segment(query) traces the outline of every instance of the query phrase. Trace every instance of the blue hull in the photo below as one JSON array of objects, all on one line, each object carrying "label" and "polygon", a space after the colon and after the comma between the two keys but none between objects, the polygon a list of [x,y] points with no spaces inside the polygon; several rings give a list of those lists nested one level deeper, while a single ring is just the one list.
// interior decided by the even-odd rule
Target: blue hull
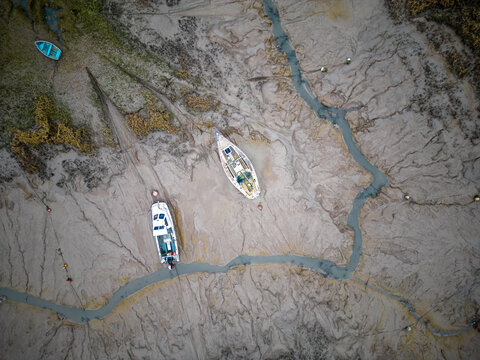
[{"label": "blue hull", "polygon": [[61,49],[60,49],[55,45],[47,41],[35,41],[35,44],[37,48],[42,54],[51,59],[55,60],[59,60],[60,57],[62,53]]}]

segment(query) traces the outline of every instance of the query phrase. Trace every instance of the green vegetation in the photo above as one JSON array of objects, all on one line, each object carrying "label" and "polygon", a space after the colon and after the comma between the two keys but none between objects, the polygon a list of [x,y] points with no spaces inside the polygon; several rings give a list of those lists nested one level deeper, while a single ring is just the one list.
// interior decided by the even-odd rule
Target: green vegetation
[{"label": "green vegetation", "polygon": [[68,42],[68,41],[83,35],[91,35],[96,39],[113,43],[114,45],[121,46],[122,44],[111,24],[108,22],[103,14],[103,1],[93,0],[29,0],[29,10],[34,20],[40,24],[44,23],[45,15],[45,7],[60,9],[57,15],[60,19],[58,23],[62,33],[62,37]]},{"label": "green vegetation", "polygon": [[469,55],[469,52],[462,51],[457,47],[452,45],[455,40],[450,38],[446,33],[436,30],[435,24],[429,24],[422,21],[416,21],[417,28],[422,32],[426,32],[429,39],[435,48],[445,59],[450,69],[457,77],[461,78],[465,77],[469,78],[476,93],[480,95],[480,67],[478,64],[478,56],[480,56],[480,0],[385,0],[391,15],[396,21],[401,22],[405,19],[417,17],[422,17],[430,21],[439,24],[444,24],[453,29],[465,45],[472,50],[474,56]]},{"label": "green vegetation", "polygon": [[145,94],[148,117],[146,118],[142,116],[139,112],[127,115],[126,118],[128,126],[132,129],[137,136],[146,136],[150,131],[163,130],[173,134],[178,134],[179,128],[173,125],[173,116],[167,109],[158,107],[155,99],[152,94],[148,92]]},{"label": "green vegetation", "polygon": [[195,94],[191,94],[184,97],[184,102],[185,106],[195,111],[200,112],[204,112],[212,110],[217,112],[219,109],[219,104],[217,100],[213,96],[201,97]]},{"label": "green vegetation", "polygon": [[182,70],[178,70],[176,73],[177,76],[182,79],[186,79],[190,76],[187,70],[181,69]]},{"label": "green vegetation", "polygon": [[[187,81],[195,87],[201,85],[202,79],[174,66],[165,58],[163,53],[148,50],[114,26],[114,22],[107,21],[107,15],[114,14],[113,18],[120,16],[121,7],[98,0],[28,0],[28,11],[39,28],[39,33],[48,40],[55,41],[56,34],[51,33],[46,36],[45,7],[59,10],[56,14],[62,37],[65,41],[63,57],[58,64],[42,58],[32,43],[39,36],[32,31],[31,21],[18,6],[10,14],[8,20],[0,24],[0,38],[6,50],[0,53],[0,108],[4,109],[0,122],[0,146],[8,146],[17,154],[17,158],[26,165],[27,158],[33,155],[41,144],[64,144],[76,147],[80,151],[87,154],[94,150],[87,148],[86,133],[81,133],[74,129],[72,119],[66,109],[54,103],[55,94],[54,81],[64,78],[72,79],[74,74],[85,66],[81,53],[89,55],[93,52],[112,63],[133,69],[142,76],[167,89],[170,97],[182,101],[186,107],[198,112],[218,110],[218,101],[212,96],[201,97],[192,88],[178,96],[174,95],[180,90],[173,80],[175,78]],[[163,105],[157,106],[152,95],[147,93],[145,110],[127,115],[128,124],[138,136],[144,136],[152,131],[161,130],[176,134],[179,130],[172,115]],[[129,96],[133,97],[132,88],[122,82],[113,72],[110,78],[103,78],[103,86],[111,91],[106,93],[121,94],[120,98],[123,102]],[[105,129],[103,135],[106,145],[114,146],[114,141],[109,130]],[[152,75],[148,69],[154,66],[163,70]],[[45,116],[40,116],[38,110],[45,106]],[[49,94],[50,98],[46,97],[35,97],[35,94]],[[101,48],[101,54],[96,53]]]},{"label": "green vegetation", "polygon": [[423,11],[436,7],[451,7],[455,5],[455,0],[407,0],[406,5],[405,5],[410,14],[411,15],[415,15]]},{"label": "green vegetation", "polygon": [[[429,19],[440,23],[444,23],[452,27],[468,46],[478,55],[480,55],[480,1],[476,0],[406,0],[405,7],[408,14],[414,16],[424,12]],[[396,0],[389,0],[391,6]]]},{"label": "green vegetation", "polygon": [[113,137],[111,131],[109,127],[105,127],[103,131],[103,135],[105,143],[105,145],[111,147],[115,147],[115,142],[113,139]]},{"label": "green vegetation", "polygon": [[72,120],[67,111],[63,108],[55,104],[48,96],[42,95],[35,97],[32,109],[28,110],[27,118],[33,110],[33,115],[37,130],[26,131],[16,128],[11,129],[13,136],[10,146],[24,169],[33,173],[39,173],[44,166],[38,158],[33,156],[32,149],[35,149],[42,145],[47,144],[55,145],[62,144],[75,147],[81,152],[85,154],[90,154],[95,150],[90,138],[88,129],[84,128],[76,129],[72,126]]},{"label": "green vegetation", "polygon": [[44,62],[38,61],[38,51],[33,44],[36,35],[31,29],[31,20],[26,17],[23,11],[12,11],[7,22],[5,18],[8,13],[6,7],[0,10],[5,10],[4,17],[5,21],[0,21],[0,41],[2,45],[2,51],[0,51],[0,107],[1,111],[0,120],[0,147],[9,146],[11,139],[11,129],[16,128],[22,130],[32,129],[35,125],[34,116],[34,110],[32,106],[32,99],[36,93],[50,93],[51,83],[48,79],[51,67],[45,68]]},{"label": "green vegetation", "polygon": [[[9,11],[9,2],[1,2],[0,9],[3,13],[1,16],[4,21],[0,22],[0,40],[2,44],[2,50],[0,54],[0,108],[2,112],[0,119],[0,146],[7,146],[11,144],[12,129],[21,130],[32,130],[36,125],[32,100],[36,94],[54,94],[52,79],[55,73],[55,68],[58,64],[40,57],[33,43],[39,35],[32,31],[32,22],[19,7],[15,7],[14,11]],[[110,23],[106,21],[103,14],[102,1],[88,0],[29,0],[27,9],[39,28],[40,34],[46,30],[45,19],[45,7],[60,9],[56,16],[59,18],[59,26],[62,32],[62,36],[71,47],[77,46],[71,40],[88,36],[88,44],[96,41],[108,44],[113,48],[120,49],[122,43]],[[60,123],[70,118],[67,111],[63,115],[58,112],[55,116]],[[63,61],[63,69],[70,64],[74,64],[70,58],[70,63]],[[64,123],[69,128],[72,123]],[[84,44],[84,40],[79,43]]]},{"label": "green vegetation", "polygon": [[467,61],[456,52],[455,51],[451,51],[447,53],[446,59],[447,61],[450,65],[455,74],[460,78],[464,77],[468,72],[468,67],[469,65]]}]

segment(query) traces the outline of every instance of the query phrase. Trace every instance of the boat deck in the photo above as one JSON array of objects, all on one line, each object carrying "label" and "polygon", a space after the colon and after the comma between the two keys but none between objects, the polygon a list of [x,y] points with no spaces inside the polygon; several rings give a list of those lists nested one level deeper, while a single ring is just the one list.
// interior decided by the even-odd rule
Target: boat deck
[{"label": "boat deck", "polygon": [[253,196],[258,190],[252,176],[252,167],[248,165],[243,156],[239,155],[235,148],[233,146],[229,145],[222,150],[222,154],[225,162],[224,165],[227,169],[233,181],[237,183],[249,196]]}]

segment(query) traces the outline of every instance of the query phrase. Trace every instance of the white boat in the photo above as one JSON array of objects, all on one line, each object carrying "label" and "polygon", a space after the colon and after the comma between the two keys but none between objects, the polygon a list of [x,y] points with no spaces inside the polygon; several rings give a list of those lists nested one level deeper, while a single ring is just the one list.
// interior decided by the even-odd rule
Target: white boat
[{"label": "white boat", "polygon": [[238,190],[249,199],[255,199],[260,193],[260,188],[256,174],[252,164],[248,158],[242,151],[215,128],[213,128],[213,133],[217,142],[221,163],[227,177]]},{"label": "white boat", "polygon": [[172,268],[175,262],[179,262],[179,257],[177,240],[172,217],[167,204],[164,202],[155,202],[151,208],[152,218],[153,236],[155,240],[160,258],[162,263],[168,263],[170,269]]}]

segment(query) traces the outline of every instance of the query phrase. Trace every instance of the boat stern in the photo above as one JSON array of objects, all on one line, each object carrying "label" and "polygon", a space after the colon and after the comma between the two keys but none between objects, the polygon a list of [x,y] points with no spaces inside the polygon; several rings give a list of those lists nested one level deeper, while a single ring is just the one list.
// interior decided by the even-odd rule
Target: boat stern
[{"label": "boat stern", "polygon": [[260,194],[260,190],[257,186],[257,190],[251,194],[246,194],[246,197],[253,200],[254,199],[256,199]]},{"label": "boat stern", "polygon": [[59,60],[62,53],[62,50],[61,49],[57,47],[56,52],[54,56],[54,60]]}]

